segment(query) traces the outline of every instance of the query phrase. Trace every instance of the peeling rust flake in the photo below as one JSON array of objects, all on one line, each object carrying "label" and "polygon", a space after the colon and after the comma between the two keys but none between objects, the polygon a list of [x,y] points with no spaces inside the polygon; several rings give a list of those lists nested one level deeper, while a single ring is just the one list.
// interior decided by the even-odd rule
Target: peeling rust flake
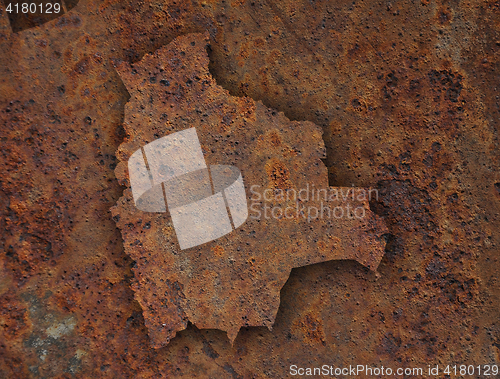
[{"label": "peeling rust flake", "polygon": [[[375,271],[384,253],[386,227],[381,219],[370,211],[369,204],[371,193],[369,189],[328,187],[328,173],[324,164],[325,152],[321,128],[310,122],[291,121],[281,114],[247,97],[234,97],[216,83],[208,69],[207,34],[191,34],[180,37],[134,64],[117,63],[117,69],[131,96],[125,108],[124,128],[128,136],[118,149],[117,156],[120,161],[115,170],[118,181],[128,187],[111,212],[122,234],[126,253],[135,261],[133,287],[136,298],[141,305],[153,348],[163,347],[190,322],[199,328],[224,330],[232,343],[242,326],[273,326],[280,302],[280,291],[287,280],[292,268],[333,260],[351,259]],[[207,165],[232,165],[240,170],[244,181],[248,211],[248,220],[230,233],[212,241],[181,250],[169,212],[144,212],[135,207],[127,163],[132,154],[153,141],[188,128],[195,128]]]}]

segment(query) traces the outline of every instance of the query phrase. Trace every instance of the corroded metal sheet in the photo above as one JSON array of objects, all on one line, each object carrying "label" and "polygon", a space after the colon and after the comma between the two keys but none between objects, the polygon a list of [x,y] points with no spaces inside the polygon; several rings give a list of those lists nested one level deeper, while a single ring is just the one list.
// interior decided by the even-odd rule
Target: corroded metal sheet
[{"label": "corroded metal sheet", "polygon": [[[128,136],[117,152],[120,161],[116,169],[117,178],[126,186],[130,186],[127,164],[132,155],[144,146],[146,150],[160,137],[192,131],[196,138],[196,129],[207,163],[231,165],[240,169],[244,179],[250,211],[249,219],[233,232],[215,240],[187,250],[183,248],[178,229],[174,230],[175,217],[162,213],[145,213],[135,204],[130,190],[126,189],[113,213],[124,239],[125,250],[136,263],[133,287],[143,310],[153,347],[161,347],[191,322],[199,328],[224,330],[232,343],[241,327],[266,326],[271,330],[279,305],[279,294],[293,268],[336,259],[353,259],[370,268],[376,269],[384,253],[385,242],[382,236],[388,231],[380,218],[371,212],[368,205],[369,190],[349,188],[328,188],[327,171],[323,163],[324,147],[320,128],[309,122],[290,121],[283,115],[247,97],[233,97],[215,82],[208,70],[207,35],[194,34],[181,37],[131,66],[123,64],[117,68],[131,96],[126,106],[124,126]],[[146,153],[152,171],[156,160],[152,152]],[[177,154],[182,157],[181,149],[176,148]],[[165,165],[174,159],[166,157]]]},{"label": "corroded metal sheet", "polygon": [[[65,1],[67,13],[41,25],[14,33],[4,2],[0,2],[0,296],[0,378],[286,378],[291,364],[303,367],[324,364],[340,366],[361,364],[398,367],[500,363],[499,274],[500,170],[499,166],[500,8],[498,1],[349,1],[345,0],[154,1],[82,0],[70,10],[75,1]],[[370,202],[370,209],[382,217],[388,226],[386,252],[375,273],[352,261],[330,261],[294,269],[280,292],[280,304],[272,330],[262,327],[242,327],[232,346],[223,331],[200,329],[189,323],[165,348],[153,349],[141,308],[132,289],[136,264],[124,251],[123,239],[109,210],[124,193],[114,174],[117,159],[114,153],[126,137],[122,124],[129,95],[111,61],[119,60],[134,63],[184,34],[209,31],[209,69],[214,80],[234,96],[248,96],[296,121],[310,121],[322,128],[330,186],[376,188],[380,199]]]}]

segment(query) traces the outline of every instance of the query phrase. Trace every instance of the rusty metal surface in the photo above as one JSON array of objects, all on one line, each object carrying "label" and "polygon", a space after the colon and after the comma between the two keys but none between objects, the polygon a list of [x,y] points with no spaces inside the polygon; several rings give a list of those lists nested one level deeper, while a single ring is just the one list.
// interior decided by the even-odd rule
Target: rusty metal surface
[{"label": "rusty metal surface", "polygon": [[[179,38],[133,65],[121,64],[118,71],[131,96],[126,106],[124,124],[127,137],[117,152],[119,163],[116,170],[117,179],[130,188],[127,162],[132,154],[146,144],[164,136],[192,127],[197,129],[202,149],[209,164],[233,165],[239,168],[243,176],[250,208],[256,210],[245,223],[234,232],[214,241],[183,251],[179,249],[171,219],[165,214],[139,211],[135,206],[131,190],[127,189],[112,212],[123,235],[125,251],[135,262],[133,287],[143,312],[153,347],[164,346],[191,321],[197,328],[225,330],[232,344],[241,327],[265,326],[271,329],[279,306],[279,296],[292,268],[338,259],[353,259],[375,270],[384,254],[386,227],[380,218],[370,211],[367,197],[360,201],[361,189],[341,188],[346,200],[332,192],[332,201],[317,194],[318,189],[328,189],[327,171],[322,161],[324,150],[321,129],[310,122],[291,122],[282,115],[248,98],[231,97],[222,87],[217,85],[208,70],[207,35],[190,34]],[[337,219],[323,211],[323,218],[318,214],[322,206],[330,211],[337,209]],[[283,208],[288,208],[290,218],[283,215]],[[274,216],[263,207],[274,209]],[[354,210],[365,217],[354,217]],[[296,196],[302,189],[302,197]]]},{"label": "rusty metal surface", "polygon": [[[498,134],[500,7],[497,1],[348,2],[310,1],[156,2],[146,3],[81,1],[68,14],[37,27],[13,33],[4,7],[0,14],[0,102],[2,171],[0,175],[2,235],[0,257],[0,378],[98,377],[277,377],[285,377],[290,366],[367,364],[408,367],[431,364],[477,364],[499,362],[498,261],[500,188]],[[124,193],[114,174],[117,148],[127,136],[121,125],[129,96],[112,63],[115,59],[133,63],[183,34],[208,30],[210,37],[210,71],[217,82],[234,96],[245,95],[281,112],[290,120],[311,121],[323,128],[330,185],[379,188],[379,201],[371,202],[371,209],[386,220],[390,233],[385,255],[376,274],[351,261],[326,262],[293,270],[280,295],[280,304],[272,332],[264,327],[243,327],[232,346],[224,332],[187,326],[165,348],[153,349],[139,303],[135,302],[132,287],[134,262],[125,253],[122,239],[109,210]]]}]

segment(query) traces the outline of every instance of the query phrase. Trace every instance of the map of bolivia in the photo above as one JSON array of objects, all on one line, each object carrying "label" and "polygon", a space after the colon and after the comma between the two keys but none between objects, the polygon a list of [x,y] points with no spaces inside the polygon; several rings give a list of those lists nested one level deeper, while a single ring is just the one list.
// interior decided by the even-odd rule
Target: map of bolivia
[{"label": "map of bolivia", "polygon": [[[127,161],[134,152],[151,142],[167,135],[190,128],[196,129],[207,164],[232,165],[237,167],[243,176],[248,204],[256,206],[250,187],[271,193],[312,188],[328,188],[327,170],[322,161],[325,155],[321,129],[312,123],[291,121],[283,115],[247,97],[233,97],[215,82],[208,70],[207,35],[191,34],[179,38],[133,65],[121,62],[117,69],[131,96],[125,108],[124,126],[128,136],[118,149],[117,156],[120,161],[116,169],[116,177],[127,188],[112,211],[115,220],[122,233],[126,253],[135,261],[133,287],[136,299],[141,305],[152,345],[157,348],[164,346],[191,321],[196,327],[225,330],[232,344],[242,326],[265,326],[271,329],[280,303],[280,291],[287,280],[292,268],[333,260],[352,259],[373,270],[377,268],[384,253],[383,235],[387,230],[383,221],[370,211],[367,199],[349,196],[328,202],[330,209],[336,206],[363,209],[364,217],[323,218],[317,217],[309,220],[301,215],[292,213],[292,217],[249,217],[245,223],[232,232],[216,240],[180,251],[170,214],[144,212],[136,208],[130,188]],[[321,203],[316,199],[308,198],[300,206],[321,208]],[[285,207],[287,199],[273,198],[265,205]],[[353,190],[339,187],[338,192]]]}]

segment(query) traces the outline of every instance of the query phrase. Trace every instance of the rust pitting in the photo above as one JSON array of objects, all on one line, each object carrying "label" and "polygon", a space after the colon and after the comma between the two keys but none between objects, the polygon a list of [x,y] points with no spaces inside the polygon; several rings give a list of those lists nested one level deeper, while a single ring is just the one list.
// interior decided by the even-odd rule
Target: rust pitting
[{"label": "rust pitting", "polygon": [[[367,213],[364,219],[315,220],[306,223],[305,217],[248,220],[242,227],[222,239],[180,252],[170,221],[161,214],[148,214],[136,210],[128,189],[112,212],[121,217],[117,223],[122,230],[126,251],[136,262],[134,288],[138,301],[142,305],[153,346],[164,346],[177,332],[186,328],[188,320],[200,328],[218,328],[226,331],[233,342],[241,326],[272,326],[279,303],[279,292],[292,268],[333,259],[354,259],[374,270],[383,254],[383,243],[380,237],[386,230],[381,221],[371,214],[366,199],[360,201],[353,195],[328,206],[355,204]],[[241,170],[249,191],[250,186],[297,192],[305,187],[327,188],[326,171],[321,160],[323,152],[321,134],[313,124],[294,122],[248,98],[231,98],[211,77],[208,71],[208,59],[205,47],[208,41],[206,35],[187,35],[176,39],[169,45],[130,67],[119,65],[118,70],[132,96],[127,108],[125,125],[129,138],[120,146],[120,155],[125,158],[142,145],[170,132],[196,126],[208,161],[235,165]],[[127,184],[126,160],[119,163],[116,171],[118,179]],[[126,223],[134,225],[146,220],[155,227],[146,231],[137,232]],[[213,255],[219,243],[224,247],[224,259]],[[155,119],[162,114],[168,114],[168,125],[163,125]],[[293,145],[302,155],[290,155],[285,147]],[[163,89],[162,81],[168,82],[173,91]],[[316,199],[306,199],[311,205],[320,206]],[[316,249],[318,239],[323,242],[321,250]],[[303,241],[299,250],[293,247],[298,241]],[[335,238],[324,238],[325,234]]]},{"label": "rust pitting", "polygon": [[[0,156],[4,169],[0,176],[0,342],[0,376],[11,378],[48,377],[260,377],[282,378],[292,362],[304,367],[322,361],[337,365],[380,362],[385,367],[466,363],[500,362],[498,311],[499,177],[498,105],[500,1],[392,3],[390,7],[373,2],[287,1],[270,4],[260,1],[221,3],[216,1],[171,3],[88,0],[59,19],[13,34],[4,5],[0,3],[0,120]],[[128,94],[108,59],[136,62],[184,33],[210,30],[210,70],[218,83],[235,95],[245,94],[295,120],[309,120],[323,128],[330,184],[378,188],[383,204],[371,203],[372,209],[383,214],[390,230],[386,252],[376,275],[352,261],[334,261],[293,269],[280,294],[280,306],[271,332],[266,327],[243,327],[231,348],[224,331],[199,329],[190,323],[164,349],[152,349],[142,310],[130,288],[135,262],[123,252],[122,238],[107,210],[123,194],[113,173],[116,149],[126,135],[121,125]],[[44,363],[31,345],[23,344],[41,320],[31,316],[22,294],[33,290],[47,305],[41,315],[76,316],[75,332],[64,336],[69,346],[86,350],[75,373],[66,370],[75,350],[50,349]],[[305,345],[312,327],[298,327],[311,312],[324,331],[324,345],[317,340]],[[460,77],[461,92],[449,91],[452,82],[431,84],[429,72]],[[101,54],[102,65],[91,59],[84,75],[73,70],[81,59]],[[46,261],[47,251],[38,237],[52,244],[53,258]],[[146,221],[130,228],[152,230],[157,225]],[[389,87],[386,76],[392,72],[398,79],[397,87]],[[214,247],[214,256],[227,257],[228,250]],[[57,216],[39,217],[58,204]],[[259,261],[253,253],[246,261],[255,268]],[[220,134],[219,141],[246,143]],[[286,148],[290,154],[303,155],[293,144]],[[320,239],[314,242],[321,251],[329,245]],[[384,86],[393,91],[389,100],[384,99]],[[157,119],[166,123],[171,115],[166,112]],[[228,111],[225,121],[229,127],[234,117]],[[441,24],[440,10],[450,11]],[[16,261],[28,256],[29,267]],[[45,289],[54,291],[45,299]]]}]

